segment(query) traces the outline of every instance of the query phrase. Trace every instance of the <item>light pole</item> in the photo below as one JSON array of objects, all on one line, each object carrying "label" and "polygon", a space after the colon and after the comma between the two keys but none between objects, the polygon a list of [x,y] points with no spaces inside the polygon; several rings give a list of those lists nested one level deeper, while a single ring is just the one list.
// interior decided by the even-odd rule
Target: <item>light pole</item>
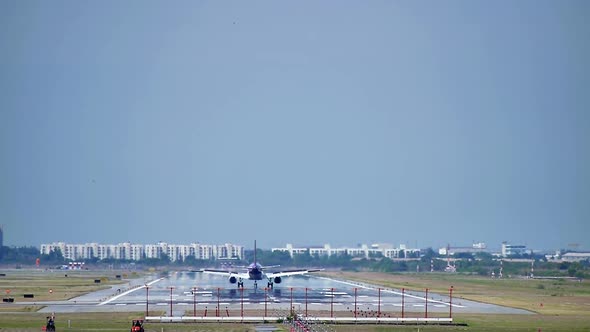
[{"label": "light pole", "polygon": [[290,290],[290,314],[293,315],[293,287],[291,287]]},{"label": "light pole", "polygon": [[145,285],[146,291],[146,312],[145,316],[147,317],[149,314],[149,287],[146,283]]},{"label": "light pole", "polygon": [[308,289],[306,286],[305,291],[305,315],[307,318],[308,314]]},{"label": "light pole", "polygon": [[449,318],[453,319],[452,318],[452,298],[453,286],[451,286],[449,290]]},{"label": "light pole", "polygon": [[170,317],[172,317],[173,313],[172,308],[173,298],[172,300],[172,295],[174,287],[173,286],[169,287],[170,289]]},{"label": "light pole", "polygon": [[217,304],[216,317],[219,317],[220,315],[220,289],[218,286],[217,291]]},{"label": "light pole", "polygon": [[243,306],[243,301],[244,303],[243,298],[244,288],[242,287],[240,288],[241,294],[241,314],[242,320],[244,315]]},{"label": "light pole", "polygon": [[264,317],[268,316],[267,315],[267,295],[268,287],[266,287],[264,288],[265,292],[265,296],[264,301],[265,306]]},{"label": "light pole", "polygon": [[380,309],[381,307],[381,288],[378,288],[378,317],[380,317],[381,313]]},{"label": "light pole", "polygon": [[197,287],[193,287],[192,289],[193,295],[193,306],[194,312],[193,316],[196,317],[196,297]]},{"label": "light pole", "polygon": [[357,289],[355,286],[354,291],[355,296],[354,299],[354,317],[357,318]]},{"label": "light pole", "polygon": [[405,290],[406,289],[402,288],[402,311],[401,316],[402,314],[402,320],[404,317],[404,302]]},{"label": "light pole", "polygon": [[425,318],[428,318],[428,288],[426,288],[425,303]]},{"label": "light pole", "polygon": [[333,310],[334,294],[334,288],[331,288],[331,308],[330,317],[333,317]]}]

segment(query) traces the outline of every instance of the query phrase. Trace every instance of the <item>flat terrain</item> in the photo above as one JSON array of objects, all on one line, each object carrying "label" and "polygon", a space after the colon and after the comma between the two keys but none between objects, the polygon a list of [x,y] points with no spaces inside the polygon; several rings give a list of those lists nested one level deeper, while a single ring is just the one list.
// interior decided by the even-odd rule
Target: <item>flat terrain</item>
[{"label": "flat terrain", "polygon": [[334,278],[353,280],[394,288],[403,288],[417,290],[428,288],[435,292],[447,292],[452,285],[454,298],[471,300],[533,311],[536,315],[457,313],[453,315],[455,322],[469,324],[468,328],[460,329],[470,331],[539,331],[590,331],[590,281],[586,280],[582,281],[526,279],[493,279],[467,275],[439,273],[431,274],[427,273],[419,274],[395,274],[364,272],[332,272],[324,275]]},{"label": "flat terrain", "polygon": [[[504,305],[529,310],[528,314],[509,314],[495,311],[480,313],[458,308],[452,312],[456,323],[467,324],[456,326],[385,326],[363,325],[332,325],[331,330],[344,331],[540,331],[590,331],[590,283],[559,280],[539,280],[513,279],[497,280],[457,274],[402,274],[333,272],[324,274],[331,279],[311,278],[312,284],[303,278],[294,278],[281,284],[282,293],[278,299],[286,300],[290,294],[285,291],[291,286],[298,288],[320,282],[314,291],[318,295],[333,283],[330,279],[351,280],[366,285],[395,289],[406,288],[419,295],[426,287],[437,297],[447,295],[449,287],[453,286],[453,302],[466,303],[473,308],[486,308],[487,305],[472,306],[468,300]],[[129,279],[121,286],[114,277],[118,272],[107,271],[89,272],[65,276],[65,271],[41,277],[26,273],[16,278],[7,275],[0,286],[11,286],[10,297],[27,292],[41,292],[53,289],[53,295],[37,298],[53,301],[56,292],[58,299],[68,300],[68,306],[76,299],[87,298],[129,286]],[[108,305],[99,306],[106,312],[57,312],[56,322],[58,331],[91,331],[96,330],[129,331],[131,319],[144,317],[145,289],[112,300]],[[154,298],[150,308],[150,315],[166,315],[169,306],[164,305],[170,296],[168,289],[170,285],[178,285],[180,289],[174,291],[174,311],[187,315],[192,314],[190,298],[182,294],[192,285],[208,286],[223,285],[228,297],[221,301],[230,301],[233,288],[226,280],[209,280],[209,276],[180,273],[153,284],[153,288],[150,292],[150,302]],[[39,331],[44,324],[48,312],[13,312],[16,306],[1,307],[12,312],[0,313],[0,331],[22,332]],[[145,326],[147,331],[253,331],[259,324],[161,324],[149,323]],[[311,315],[329,309],[330,296],[318,301]],[[246,313],[260,312],[264,307],[261,303],[252,304]],[[144,284],[146,276],[135,275],[130,284]],[[202,312],[204,302],[213,310],[214,299],[200,298]],[[368,303],[374,294],[374,289],[364,289],[367,295],[362,302]],[[343,310],[346,305],[344,301],[335,315],[348,315],[347,310]],[[275,322],[268,323],[288,332],[288,326]],[[347,283],[337,286],[351,295],[351,288]],[[101,277],[109,280],[95,286],[94,280]],[[398,314],[399,308],[388,309],[394,316]],[[414,316],[424,308],[414,307]],[[351,298],[334,298],[340,302]],[[268,306],[279,306],[278,302],[273,302]],[[416,298],[414,304],[419,305],[421,300]],[[132,273],[120,273],[130,278]],[[76,296],[86,292],[93,292],[84,296]],[[393,297],[391,304],[400,299]],[[234,314],[237,308],[233,305]],[[440,310],[448,310],[448,306]]]},{"label": "flat terrain", "polygon": [[583,281],[528,279],[494,279],[467,275],[438,273],[440,274],[401,274],[337,272],[325,274],[330,277],[367,282],[393,288],[403,288],[415,290],[422,290],[428,287],[432,292],[441,293],[448,293],[451,286],[453,286],[453,296],[458,299],[466,299],[516,308],[525,309],[536,313],[552,315],[588,314],[590,310],[590,280]]},{"label": "flat terrain", "polygon": [[[27,270],[3,270],[4,276],[0,277],[0,289],[3,293],[3,298],[13,298],[15,302],[23,305],[15,306],[0,306],[0,312],[5,311],[15,312],[16,311],[23,311],[27,312],[39,310],[40,306],[36,304],[37,302],[48,301],[62,301],[72,299],[88,293],[111,288],[124,282],[115,276],[119,275],[123,278],[137,277],[139,275],[133,272],[101,271]],[[27,298],[23,296],[26,294],[32,294],[34,298]],[[96,280],[100,281],[98,284]]]}]

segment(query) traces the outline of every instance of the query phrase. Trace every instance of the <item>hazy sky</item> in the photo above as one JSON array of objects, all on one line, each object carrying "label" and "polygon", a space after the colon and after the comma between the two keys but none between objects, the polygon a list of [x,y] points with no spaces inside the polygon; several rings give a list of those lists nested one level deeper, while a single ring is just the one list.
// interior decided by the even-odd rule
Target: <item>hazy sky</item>
[{"label": "hazy sky", "polygon": [[20,1],[0,0],[0,217],[6,245],[36,245],[55,241],[116,243],[121,242],[221,243],[232,242],[250,246],[255,238],[261,247],[319,244],[346,245],[380,242],[420,246],[467,245],[480,240],[495,248],[504,240],[552,250],[575,242],[590,250],[590,1],[295,1]]}]

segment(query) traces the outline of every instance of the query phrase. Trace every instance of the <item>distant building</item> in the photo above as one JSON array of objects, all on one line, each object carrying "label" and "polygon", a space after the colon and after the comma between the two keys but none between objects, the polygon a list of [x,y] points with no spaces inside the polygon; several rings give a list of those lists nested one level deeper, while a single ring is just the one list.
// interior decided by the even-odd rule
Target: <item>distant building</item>
[{"label": "distant building", "polygon": [[183,261],[188,257],[192,256],[198,259],[236,259],[241,260],[244,256],[244,247],[242,246],[227,243],[223,245],[208,245],[202,244],[178,245],[161,242],[154,244],[143,245],[141,244],[133,244],[128,242],[116,244],[100,244],[96,243],[78,244],[69,244],[62,242],[47,244],[41,244],[40,253],[47,255],[54,251],[60,251],[65,259],[72,261],[90,259],[96,258],[100,260],[106,259],[129,260],[137,261],[146,258],[153,258],[158,259],[162,258],[164,254],[168,256],[171,261]]},{"label": "distant building", "polygon": [[502,256],[506,257],[511,256],[520,255],[528,253],[527,248],[526,250],[526,245],[518,245],[508,244],[507,242],[503,242],[501,252],[502,252]]},{"label": "distant building", "polygon": [[374,244],[370,246],[363,244],[356,247],[350,247],[334,248],[329,244],[325,244],[322,246],[301,247],[297,248],[290,244],[286,244],[286,247],[282,248],[272,248],[271,252],[288,252],[291,257],[298,254],[303,254],[307,252],[312,256],[319,256],[346,255],[353,257],[369,258],[373,256],[381,256],[389,258],[406,258],[408,254],[419,255],[421,249],[411,249],[402,244],[399,248],[393,248],[393,245],[389,244]]},{"label": "distant building", "polygon": [[272,248],[271,251],[273,252],[277,251],[282,252],[288,252],[291,258],[292,256],[299,254],[303,254],[307,252],[308,248],[303,247],[299,248],[295,248],[292,244],[288,243],[284,248]]},{"label": "distant building", "polygon": [[569,252],[561,255],[561,259],[562,261],[573,262],[577,262],[586,260],[590,260],[590,252]]},{"label": "distant building", "polygon": [[468,253],[473,254],[483,252],[487,252],[487,246],[484,242],[480,242],[478,243],[473,243],[472,246],[468,247],[452,247],[450,246],[439,248],[438,252],[439,254],[444,256],[449,255],[453,255],[463,253]]}]

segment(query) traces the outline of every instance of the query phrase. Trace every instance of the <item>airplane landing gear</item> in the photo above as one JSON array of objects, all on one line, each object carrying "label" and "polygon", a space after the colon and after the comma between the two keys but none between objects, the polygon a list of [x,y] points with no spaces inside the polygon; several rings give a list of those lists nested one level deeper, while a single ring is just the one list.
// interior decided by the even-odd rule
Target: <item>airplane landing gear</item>
[{"label": "airplane landing gear", "polygon": [[257,288],[257,281],[254,281],[254,288]]}]

